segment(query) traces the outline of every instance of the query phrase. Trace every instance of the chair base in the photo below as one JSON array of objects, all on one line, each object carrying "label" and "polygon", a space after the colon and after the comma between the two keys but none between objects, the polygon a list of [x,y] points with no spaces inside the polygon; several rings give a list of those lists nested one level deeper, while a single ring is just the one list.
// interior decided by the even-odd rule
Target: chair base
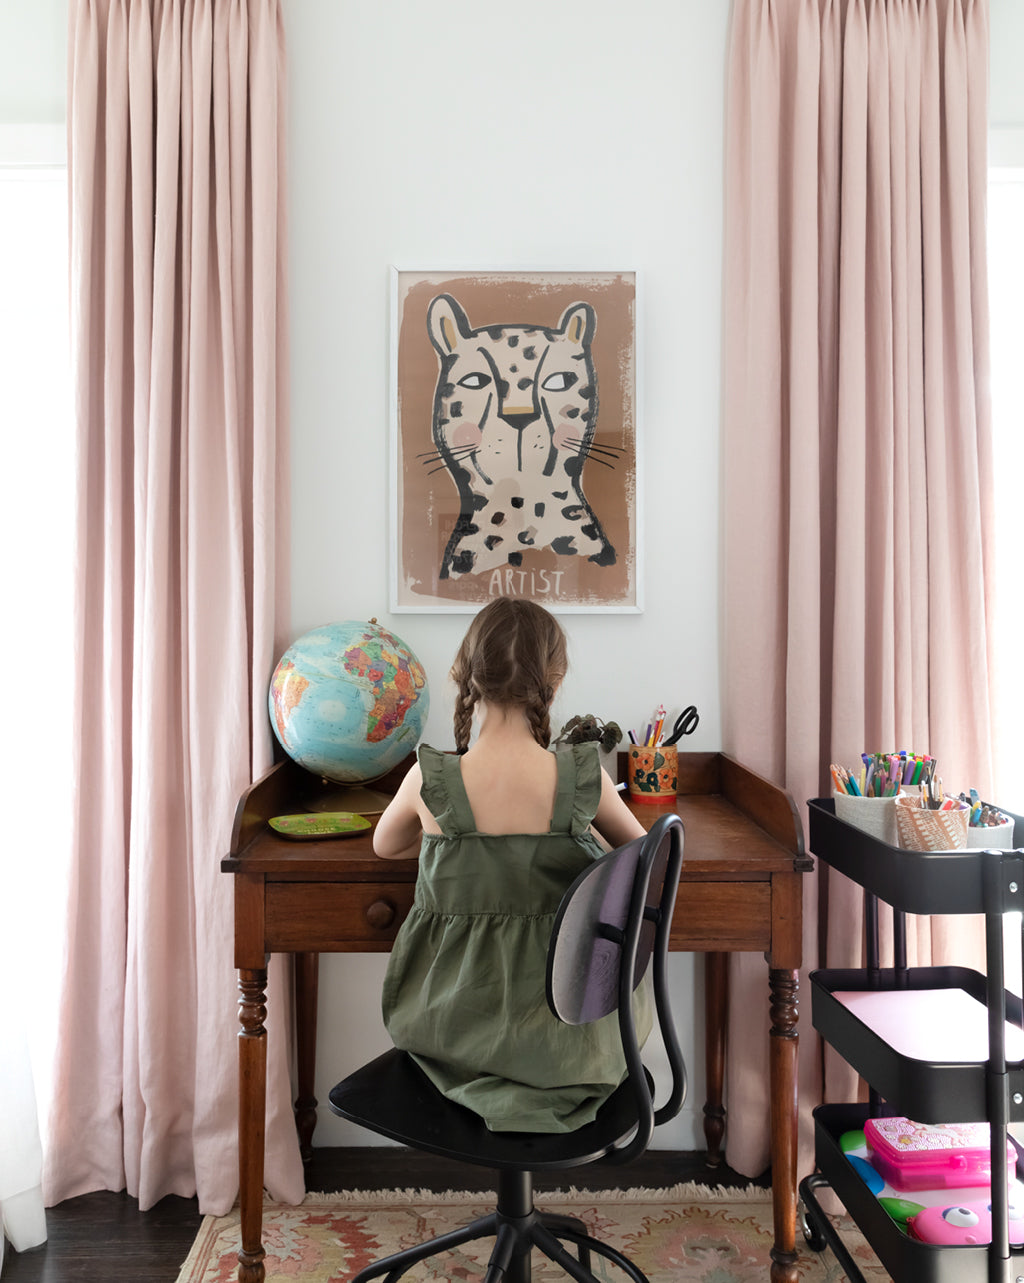
[{"label": "chair base", "polygon": [[[589,1235],[583,1222],[577,1218],[540,1212],[533,1205],[532,1177],[529,1172],[500,1171],[498,1175],[498,1209],[465,1226],[417,1246],[389,1256],[365,1268],[352,1278],[352,1283],[363,1283],[384,1276],[384,1283],[395,1283],[415,1264],[437,1254],[482,1238],[493,1237],[495,1242],[482,1283],[531,1283],[531,1252],[535,1247],[562,1267],[569,1276],[581,1283],[601,1283],[590,1270],[590,1252],[600,1255],[616,1265],[635,1283],[649,1283],[648,1278],[621,1253]],[[561,1243],[562,1238],[576,1247],[578,1256],[574,1258]]]}]

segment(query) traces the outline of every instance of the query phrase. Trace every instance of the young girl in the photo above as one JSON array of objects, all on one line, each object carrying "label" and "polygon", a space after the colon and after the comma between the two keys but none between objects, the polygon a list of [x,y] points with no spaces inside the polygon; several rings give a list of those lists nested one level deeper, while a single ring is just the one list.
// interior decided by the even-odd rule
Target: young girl
[{"label": "young girl", "polygon": [[[625,1073],[616,1015],[579,1027],[560,1024],[547,1007],[545,995],[546,950],[561,897],[581,871],[605,851],[594,831],[612,848],[643,835],[645,830],[622,801],[591,743],[551,754],[549,711],[567,667],[565,635],[551,614],[529,601],[500,597],[479,612],[460,646],[451,673],[457,688],[454,724],[458,757],[424,746],[374,832],[374,852],[387,859],[421,853],[414,905],[395,942],[384,983],[383,1006],[386,1025],[396,1046],[409,1052],[443,1094],[480,1114],[492,1131],[571,1131],[589,1122]],[[479,724],[477,739],[468,747],[474,714]],[[645,1037],[651,1022],[645,1011],[639,1032]]]}]

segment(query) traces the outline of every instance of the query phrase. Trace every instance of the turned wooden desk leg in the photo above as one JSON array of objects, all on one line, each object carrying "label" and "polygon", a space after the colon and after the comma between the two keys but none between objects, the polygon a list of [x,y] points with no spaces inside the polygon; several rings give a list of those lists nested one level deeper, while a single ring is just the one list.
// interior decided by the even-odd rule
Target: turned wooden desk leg
[{"label": "turned wooden desk leg", "polygon": [[314,1093],[315,1082],[319,954],[306,952],[295,954],[295,977],[298,1095],[294,1107],[302,1161],[307,1164],[312,1157],[312,1139],[317,1120],[317,1099]]},{"label": "turned wooden desk leg", "polygon": [[706,1142],[706,1165],[711,1168],[717,1168],[722,1160],[722,1146],[725,1130],[724,1083],[727,1020],[728,1016],[728,955],[722,951],[705,954],[705,1071],[707,1096],[704,1108],[704,1131]]},{"label": "turned wooden desk leg", "polygon": [[239,1163],[241,1248],[239,1252],[238,1283],[264,1283],[265,1276],[262,1219],[265,1135],[267,1034],[265,1025],[267,970],[239,970],[240,1014],[239,1055]]},{"label": "turned wooden desk leg", "polygon": [[771,1145],[774,1235],[771,1274],[772,1283],[797,1283],[796,1224],[798,1097],[797,1068],[798,1037],[797,1028],[798,971],[789,969],[770,969],[769,976],[771,1028],[770,1040]]}]

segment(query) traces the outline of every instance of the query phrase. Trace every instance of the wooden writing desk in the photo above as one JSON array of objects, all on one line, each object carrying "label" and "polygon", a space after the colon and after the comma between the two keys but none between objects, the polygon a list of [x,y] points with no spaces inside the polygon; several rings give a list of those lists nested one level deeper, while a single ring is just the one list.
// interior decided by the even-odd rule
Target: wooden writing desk
[{"label": "wooden writing desk", "polygon": [[[719,1164],[724,1130],[723,1088],[727,997],[726,954],[734,950],[765,953],[771,1026],[769,1059],[774,1228],[772,1283],[796,1283],[797,1041],[797,992],[801,950],[801,876],[814,866],[804,852],[802,825],[790,795],[721,753],[680,753],[678,810],[685,828],[683,873],[671,935],[671,949],[706,953],[707,1101],[704,1120],[710,1166]],[[367,837],[297,843],[280,837],[265,823],[273,815],[322,809],[335,788],[285,760],[244,793],[238,805],[229,854],[221,867],[235,876],[235,955],[240,991],[240,1107],[239,1124],[241,1243],[238,1276],[240,1283],[264,1283],[262,1215],[266,1081],[266,994],[268,954],[285,951],[296,954],[299,1096],[295,1105],[301,1143],[308,1154],[317,1104],[313,1094],[318,953],[387,951],[413,900],[417,861],[379,861]],[[664,810],[663,806],[636,804],[630,808],[648,828]],[[393,793],[404,771],[400,769],[373,787]]]}]

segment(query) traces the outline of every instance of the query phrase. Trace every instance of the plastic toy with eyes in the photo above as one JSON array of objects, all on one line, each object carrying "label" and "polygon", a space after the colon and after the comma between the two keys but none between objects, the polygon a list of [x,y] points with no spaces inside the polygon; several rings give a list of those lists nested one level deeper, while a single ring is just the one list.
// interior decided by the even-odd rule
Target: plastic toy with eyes
[{"label": "plastic toy with eyes", "polygon": [[[992,1234],[991,1215],[991,1204],[987,1199],[953,1206],[928,1206],[907,1220],[907,1228],[911,1237],[930,1243],[945,1245],[978,1245],[990,1243]],[[1020,1242],[1024,1237],[1024,1204],[1011,1202],[1008,1209],[1010,1222],[1010,1241]]]}]

